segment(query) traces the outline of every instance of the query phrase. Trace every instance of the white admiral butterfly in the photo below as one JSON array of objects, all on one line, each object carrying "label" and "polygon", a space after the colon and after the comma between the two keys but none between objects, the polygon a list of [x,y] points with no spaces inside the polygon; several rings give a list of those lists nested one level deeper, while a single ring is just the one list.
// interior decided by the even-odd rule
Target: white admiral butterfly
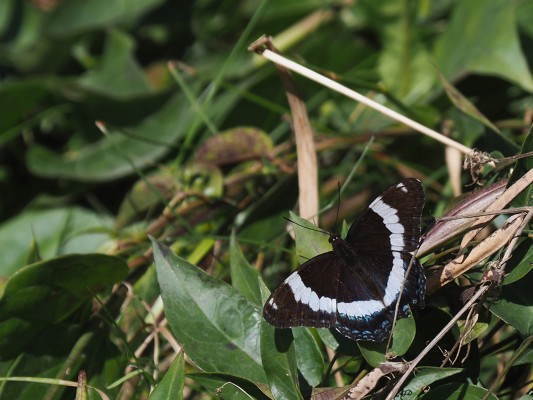
[{"label": "white admiral butterfly", "polygon": [[[330,234],[329,240],[334,250],[314,257],[303,264],[284,281],[271,295],[264,306],[263,315],[267,322],[279,328],[299,326],[334,328],[343,335],[354,340],[384,341],[392,328],[395,309],[406,272],[412,258],[412,253],[419,247],[421,214],[424,204],[424,191],[420,181],[409,177],[384,191],[351,226],[344,241],[339,234]],[[409,316],[409,304],[424,305],[425,283],[424,271],[418,260],[413,259],[412,266],[405,282],[399,305],[398,318]]]}]

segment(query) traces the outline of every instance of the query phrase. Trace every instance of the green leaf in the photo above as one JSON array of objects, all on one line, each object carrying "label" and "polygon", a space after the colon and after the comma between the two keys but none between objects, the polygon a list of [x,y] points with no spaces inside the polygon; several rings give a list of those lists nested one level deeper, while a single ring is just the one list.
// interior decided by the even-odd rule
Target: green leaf
[{"label": "green leaf", "polygon": [[85,255],[68,255],[30,265],[22,269],[9,280],[0,301],[0,353],[6,358],[17,353],[34,337],[40,333],[44,328],[60,323],[76,311],[97,293],[122,280],[128,272],[127,264],[121,258],[99,254],[89,254]]},{"label": "green leaf", "polygon": [[286,213],[288,209],[292,207],[297,197],[297,183],[295,175],[291,175],[277,181],[267,192],[259,195],[257,201],[252,205],[240,213],[236,221],[238,227],[243,229],[239,233],[239,237],[249,239],[256,241],[268,241],[279,235],[286,223],[283,217]]},{"label": "green leaf", "polygon": [[171,252],[167,247],[152,239],[155,264],[166,316],[177,341],[184,346],[186,353],[197,366],[207,372],[223,372],[255,381],[267,383],[266,377],[262,367],[260,345],[260,312],[259,308],[237,292],[234,288],[202,271]]},{"label": "green leaf", "polygon": [[[256,399],[261,400],[267,400],[271,398],[267,385],[263,384],[255,385],[249,381],[233,376],[225,374],[201,373],[191,373],[186,375],[187,377],[207,388],[212,394],[226,400],[252,400]],[[265,395],[266,391],[269,395]]]},{"label": "green leaf", "polygon": [[323,373],[325,366],[324,358],[323,357],[321,347],[315,339],[309,329],[302,327],[292,328],[294,339],[297,365],[300,372],[310,386],[315,387],[319,385],[323,378]]},{"label": "green leaf", "polygon": [[392,352],[396,353],[397,356],[403,356],[409,349],[415,337],[416,331],[416,324],[413,316],[411,314],[409,317],[398,319],[395,326],[393,333],[393,337],[391,349]]},{"label": "green leaf", "polygon": [[74,0],[61,4],[60,8],[55,11],[49,24],[50,33],[56,36],[66,36],[75,35],[87,30],[95,30],[120,25],[129,21],[133,21],[149,11],[153,8],[162,3],[162,0],[123,0],[119,2],[108,2],[105,0],[93,0],[89,1],[79,0]]},{"label": "green leaf", "polygon": [[490,306],[489,310],[499,318],[515,328],[523,337],[527,337],[533,335],[533,299],[531,295],[531,289],[533,286],[533,274],[528,274],[523,278],[509,285],[503,285],[501,295],[499,300]]},{"label": "green leaf", "polygon": [[297,254],[300,260],[306,261],[311,258],[328,251],[332,251],[332,247],[329,241],[329,235],[318,231],[317,227],[309,221],[300,217],[291,211],[290,214],[290,220],[295,222],[292,226],[294,228]]},{"label": "green leaf", "polygon": [[87,253],[94,252],[109,239],[109,231],[111,227],[111,219],[103,215],[92,212],[80,207],[67,207],[46,210],[36,209],[28,209],[20,213],[16,217],[0,225],[0,254],[2,254],[2,263],[0,263],[0,275],[8,277],[25,265],[30,250],[33,254],[37,249],[40,257],[44,259],[67,253]]},{"label": "green leaf", "polygon": [[99,65],[78,79],[78,83],[83,87],[89,90],[120,99],[124,99],[148,94],[151,89],[143,71],[133,58],[134,47],[134,43],[132,39],[124,33],[117,30],[108,31],[107,41],[104,52]]},{"label": "green leaf", "polygon": [[[410,347],[414,339],[416,332],[416,325],[413,316],[411,316],[397,320],[393,333],[392,345],[388,351],[394,353],[398,356],[404,355]],[[377,342],[360,341],[356,343],[360,349],[362,354],[367,362],[373,367],[377,367],[381,363],[386,361],[386,348],[387,340],[381,343]]]},{"label": "green leaf", "polygon": [[438,75],[441,83],[448,97],[457,108],[467,115],[483,124],[498,133],[500,133],[499,129],[493,124],[477,109],[473,103],[472,103],[466,98],[437,70]]},{"label": "green leaf", "polygon": [[[105,182],[132,174],[138,170],[148,166],[152,166],[156,160],[167,154],[172,148],[171,144],[185,135],[191,128],[194,121],[194,114],[187,99],[179,92],[155,111],[146,117],[140,122],[126,128],[118,128],[109,127],[106,135],[103,139],[86,146],[60,154],[41,145],[36,144],[30,147],[26,154],[26,160],[28,167],[35,175],[44,177],[55,178],[59,177],[87,182]],[[238,95],[234,92],[225,92],[216,97],[206,112],[211,119],[213,123],[219,123],[238,99]],[[239,87],[243,90],[250,84],[246,82]]]},{"label": "green leaf", "polygon": [[512,258],[508,262],[506,269],[507,273],[504,278],[503,285],[508,285],[521,279],[527,275],[533,268],[533,248],[531,245],[531,240],[528,238],[524,238],[519,240],[517,247],[513,250]]},{"label": "green leaf", "polygon": [[3,81],[0,85],[0,109],[5,110],[9,110],[9,112],[3,113],[0,122],[0,145],[23,133],[21,129],[16,126],[26,120],[28,115],[32,113],[37,106],[47,98],[48,94],[47,82],[45,80],[29,79],[18,81]]},{"label": "green leaf", "polygon": [[499,400],[492,392],[486,399],[485,398],[489,390],[477,386],[465,383],[449,383],[432,389],[422,396],[421,399],[434,400],[462,400],[466,399],[470,400]]},{"label": "green leaf", "polygon": [[341,340],[340,337],[336,337],[329,329],[322,328],[324,329],[317,329],[317,332],[322,342],[328,347],[333,350],[337,351],[337,350],[341,345],[342,344],[338,342]]},{"label": "green leaf", "polygon": [[[65,360],[72,342],[71,334],[79,335],[79,326],[76,333],[71,331],[66,334],[68,327],[63,324],[59,324],[54,336],[45,337],[37,336],[33,340],[49,340],[45,346],[35,349],[32,342],[26,347],[25,351],[12,360],[4,359],[5,353],[1,353],[3,357],[0,363],[0,375],[3,379],[17,377],[32,377],[33,382],[0,382],[0,400],[29,400],[49,398],[60,398],[62,393],[70,391],[70,398],[74,398],[75,390],[62,387],[57,379],[57,385],[37,383],[41,378],[48,379],[61,376],[65,380],[76,380],[76,375],[81,366],[81,357],[70,362]],[[58,349],[57,341],[66,345]],[[18,340],[17,336],[14,341]]]},{"label": "green leaf", "polygon": [[[454,9],[450,24],[437,42],[434,55],[439,69],[448,80],[453,81],[462,76],[469,73],[478,73],[498,76],[513,82],[529,91],[533,91],[533,79],[523,52],[521,48],[516,26],[515,3],[497,0],[485,0],[481,1],[459,1]],[[487,29],[487,24],[490,20],[490,29]]]},{"label": "green leaf", "polygon": [[[183,96],[176,95],[160,108],[135,126],[128,128],[127,132],[111,129],[103,139],[76,151],[72,151],[67,154],[61,155],[40,145],[34,145],[29,148],[26,158],[30,170],[39,176],[50,177],[61,177],[83,181],[95,182],[112,180],[132,173],[137,169],[153,163],[157,159],[167,153],[170,148],[164,144],[177,139],[185,133],[185,123],[183,119],[188,112],[186,101]],[[157,132],[157,142],[153,141],[154,132]]]},{"label": "green leaf", "polygon": [[436,82],[430,63],[428,62],[429,56],[426,46],[421,39],[421,25],[417,22],[416,8],[413,3],[403,2],[388,2],[389,9],[385,12],[390,22],[381,26],[383,50],[379,54],[379,63],[378,68],[381,76],[389,92],[401,99],[406,104],[412,104],[431,90]]},{"label": "green leaf", "polygon": [[517,356],[515,362],[514,360],[513,366],[518,365],[529,364],[533,364],[533,345],[529,344],[528,348],[523,349],[522,353]]},{"label": "green leaf", "polygon": [[413,400],[418,399],[423,390],[435,382],[457,374],[464,370],[460,368],[453,368],[421,367],[417,368],[417,372],[409,382],[399,393],[401,400]]},{"label": "green leaf", "polygon": [[168,399],[183,400],[184,374],[184,355],[183,351],[180,351],[172,363],[170,367],[161,381],[155,388],[148,398],[150,400],[164,400]]},{"label": "green leaf", "polygon": [[[528,172],[533,169],[533,157],[530,155],[526,157],[518,160],[513,170],[513,172],[509,180],[509,185],[515,182]],[[533,185],[530,185],[512,201],[512,205],[518,207],[529,206],[533,205]],[[533,152],[533,128],[531,128],[523,143],[519,154],[523,154]]]},{"label": "green leaf", "polygon": [[290,329],[277,329],[270,325],[263,319],[261,323],[261,354],[265,373],[274,399],[301,399],[302,397],[299,391],[298,382],[298,377],[294,345],[294,341]]},{"label": "green leaf", "polygon": [[230,246],[230,268],[232,285],[244,296],[253,303],[261,307],[263,306],[259,284],[259,280],[261,279],[259,272],[248,263],[242,252],[234,232],[233,232],[231,237]]}]

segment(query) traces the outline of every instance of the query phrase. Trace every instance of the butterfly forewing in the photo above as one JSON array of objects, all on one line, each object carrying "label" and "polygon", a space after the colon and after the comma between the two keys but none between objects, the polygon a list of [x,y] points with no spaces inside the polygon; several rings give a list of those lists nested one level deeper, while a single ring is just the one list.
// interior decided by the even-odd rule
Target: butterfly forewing
[{"label": "butterfly forewing", "polygon": [[[264,317],[271,324],[278,327],[307,326],[318,327],[334,327],[342,334],[354,340],[384,341],[392,326],[396,304],[400,297],[398,317],[409,316],[409,303],[422,305],[425,289],[425,277],[421,265],[410,253],[418,248],[420,233],[420,222],[424,201],[424,193],[420,180],[406,179],[391,187],[376,199],[349,230],[346,240],[332,234],[330,238],[334,251],[321,254],[307,261],[275,290],[264,306]],[[407,271],[410,263],[412,263],[408,276]]]},{"label": "butterfly forewing", "polygon": [[391,250],[412,252],[419,247],[421,215],[424,203],[424,192],[420,180],[408,178],[389,188],[373,201],[357,222],[352,225],[345,240],[357,249],[358,254],[366,252],[381,252],[390,248]]}]

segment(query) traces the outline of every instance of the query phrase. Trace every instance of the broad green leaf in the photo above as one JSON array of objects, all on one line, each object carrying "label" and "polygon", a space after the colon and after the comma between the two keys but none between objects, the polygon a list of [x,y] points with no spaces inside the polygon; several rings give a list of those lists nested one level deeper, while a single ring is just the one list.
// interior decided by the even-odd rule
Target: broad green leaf
[{"label": "broad green leaf", "polygon": [[[30,147],[26,155],[26,160],[28,167],[35,175],[52,178],[58,177],[88,182],[107,182],[133,173],[147,166],[152,166],[154,162],[172,150],[171,144],[182,137],[191,129],[195,114],[187,100],[181,93],[177,93],[156,111],[147,116],[140,122],[126,128],[118,128],[109,127],[106,136],[100,140],[77,150],[72,150],[61,155],[41,145],[36,144]],[[223,92],[215,98],[207,111],[213,123],[219,123],[231,109],[239,98],[236,92]],[[245,82],[238,87],[243,90],[251,83]]]},{"label": "broad green leaf", "polygon": [[503,286],[499,300],[489,306],[490,311],[505,322],[513,327],[524,337],[533,335],[533,299],[531,295],[531,289],[533,286],[533,274],[528,274],[523,278],[511,284]]},{"label": "broad green leaf", "polygon": [[227,373],[258,382],[266,382],[261,360],[260,343],[260,312],[259,308],[237,292],[234,288],[202,271],[171,252],[169,248],[152,239],[156,270],[163,300],[165,313],[174,334],[179,343],[184,346],[186,354],[198,367],[207,372],[216,372]]},{"label": "broad green leaf", "polygon": [[323,373],[325,366],[324,358],[323,357],[321,347],[314,338],[309,329],[302,327],[298,327],[296,328],[292,328],[294,338],[296,359],[299,370],[310,386],[315,387],[319,385],[323,378]]},{"label": "broad green leaf", "polygon": [[390,351],[394,352],[398,356],[403,356],[409,349],[415,337],[416,331],[416,325],[414,317],[411,315],[406,318],[402,318],[397,320],[393,334],[392,345]]},{"label": "broad green leaf", "polygon": [[522,2],[518,2],[516,14],[517,18],[517,23],[520,29],[520,32],[533,37],[533,27],[530,23],[532,17],[533,19],[533,3],[526,1]]},{"label": "broad green leaf", "polygon": [[[515,3],[497,0],[484,0],[480,1],[464,1],[456,3],[449,25],[436,44],[434,56],[439,69],[448,80],[453,81],[462,76],[469,73],[478,73],[498,76],[513,82],[529,91],[533,91],[533,79],[523,52],[521,48],[516,26]],[[486,28],[490,20],[490,29]]]},{"label": "broad green leaf", "polygon": [[111,224],[111,219],[103,215],[94,213],[79,207],[66,207],[46,210],[36,209],[29,209],[20,213],[16,217],[0,225],[0,253],[3,261],[0,265],[0,276],[8,277],[26,264],[28,253],[37,251],[43,260],[58,255],[72,253],[87,253],[95,251],[109,239]]},{"label": "broad green leaf", "polygon": [[513,365],[532,364],[533,364],[533,345],[529,344],[530,345],[526,348],[522,350],[524,351],[520,354],[518,356],[514,362]]},{"label": "broad green leaf", "polygon": [[317,329],[317,332],[322,342],[328,347],[333,350],[337,351],[340,345],[339,340],[339,338],[334,335],[329,329]]},{"label": "broad green leaf", "polygon": [[[412,314],[411,316],[397,320],[393,333],[392,345],[388,351],[394,353],[398,356],[402,356],[407,352],[415,336],[416,330],[416,326]],[[366,361],[373,367],[377,367],[381,363],[386,361],[386,348],[387,340],[381,343],[377,342],[361,341],[356,343],[357,344]]]},{"label": "broad green leaf", "polygon": [[[509,185],[515,182],[524,175],[524,174],[533,169],[533,156],[529,155],[528,156],[517,161],[510,179]],[[513,200],[512,204],[518,207],[529,206],[533,205],[533,184],[528,187]],[[522,145],[520,154],[528,153],[533,151],[533,128],[531,128]]]},{"label": "broad green leaf", "polygon": [[56,36],[65,36],[76,35],[84,31],[91,30],[97,30],[126,23],[133,21],[157,6],[162,3],[162,0],[124,0],[117,2],[108,2],[105,0],[93,0],[89,1],[79,0],[73,0],[60,5],[59,9],[55,11],[49,25],[50,33]]},{"label": "broad green leaf", "polygon": [[531,238],[523,238],[518,242],[518,246],[513,250],[512,258],[508,262],[506,269],[506,274],[502,285],[509,285],[525,277],[533,268],[533,246],[531,246]]},{"label": "broad green leaf", "polygon": [[150,400],[164,400],[168,399],[183,400],[184,374],[184,355],[183,351],[180,351],[172,363],[170,367],[161,381],[155,388],[148,398]]},{"label": "broad green leaf", "polygon": [[34,112],[34,108],[39,107],[39,104],[44,101],[48,95],[48,85],[46,80],[28,79],[16,81],[12,80],[3,81],[0,85],[0,109],[9,111],[2,114],[0,121],[0,145],[23,133],[21,129],[16,126],[27,119],[27,115]]},{"label": "broad green leaf", "polygon": [[440,81],[448,97],[457,108],[467,115],[483,124],[496,132],[500,132],[498,128],[491,122],[476,108],[474,104],[464,97],[462,93],[458,90],[438,71],[437,71]]},{"label": "broad green leaf", "polygon": [[259,284],[260,276],[259,272],[248,263],[242,252],[234,232],[233,232],[231,237],[230,246],[230,266],[232,286],[240,292],[244,296],[253,303],[261,307],[263,306]]},{"label": "broad green leaf", "polygon": [[8,281],[3,296],[0,300],[0,315],[2,319],[9,316],[16,317],[23,317],[29,320],[52,322],[60,321],[82,302],[106,286],[114,284],[124,278],[128,271],[126,262],[122,258],[100,254],[91,254],[81,255],[71,254],[36,263],[23,268]]},{"label": "broad green leaf", "polygon": [[421,30],[422,26],[418,20],[416,14],[417,10],[413,3],[403,2],[388,2],[389,6],[395,7],[394,11],[389,8],[386,12],[389,22],[381,27],[383,49],[379,54],[379,63],[378,68],[381,76],[389,92],[406,104],[412,104],[430,91],[435,83],[435,77],[429,62],[429,55],[425,45],[421,39]]},{"label": "broad green leaf", "polygon": [[464,369],[458,368],[448,368],[426,367],[417,368],[416,372],[412,378],[406,386],[402,388],[399,394],[402,400],[416,400],[422,392],[422,390],[428,387],[435,382],[460,373]]},{"label": "broad green leaf", "polygon": [[499,400],[492,392],[488,397],[484,398],[488,393],[487,389],[481,388],[481,387],[466,383],[450,383],[432,388],[426,393],[420,397],[420,399],[435,400],[462,400],[466,399],[471,400]]},{"label": "broad green leaf", "polygon": [[332,328],[330,329],[322,328],[316,330],[321,340],[325,345],[339,354],[348,355],[355,357],[361,357],[361,351],[357,343],[345,337]]},{"label": "broad green leaf", "polygon": [[274,399],[298,399],[302,398],[298,385],[298,377],[293,337],[290,329],[276,329],[264,320],[261,320],[261,354],[265,373]]},{"label": "broad green leaf", "polygon": [[[0,361],[0,378],[6,379],[23,376],[32,377],[36,382],[10,382],[0,381],[0,400],[31,400],[48,398],[46,396],[55,395],[58,399],[62,394],[74,400],[75,392],[74,388],[67,388],[57,385],[38,383],[39,379],[48,379],[60,376],[67,380],[76,380],[75,372],[65,375],[65,355],[48,354],[45,356],[33,354],[29,351],[26,351],[14,360],[4,360]],[[74,368],[79,368],[79,365],[75,365]]]},{"label": "broad green leaf", "polygon": [[9,18],[16,4],[15,1],[3,1],[5,2],[0,2],[0,31],[3,32],[8,29],[10,19]]},{"label": "broad green leaf", "polygon": [[241,240],[245,238],[256,241],[268,241],[279,235],[286,223],[283,217],[286,216],[287,210],[294,206],[294,202],[297,198],[297,183],[295,175],[292,175],[278,180],[266,193],[258,194],[258,198],[256,202],[238,215],[236,222],[236,226],[243,229],[238,233]]},{"label": "broad green leaf", "polygon": [[[61,384],[61,380],[76,381],[78,372],[82,369],[86,370],[89,383],[92,387],[105,388],[109,383],[123,376],[127,363],[123,356],[111,342],[105,330],[98,333],[85,330],[85,323],[75,324],[68,322],[49,326],[41,334],[37,335],[18,357],[12,360],[0,360],[0,377],[6,378],[13,377],[29,377],[34,378],[36,382],[0,382],[0,400],[16,400],[52,399],[64,397],[74,399],[75,388],[66,388]],[[112,399],[118,398],[120,387],[113,389],[104,389],[105,393]],[[40,378],[56,380],[58,384],[48,384],[38,383]]]},{"label": "broad green leaf", "polygon": [[[416,332],[416,325],[413,317],[411,314],[410,317],[398,319],[394,329],[391,345],[389,352],[394,354],[397,356],[403,356],[409,349],[414,339]],[[380,362],[386,362],[386,354],[385,354],[387,340],[381,343],[360,341],[362,342],[357,342],[359,348],[366,361],[372,366],[377,367]]]},{"label": "broad green leaf", "polygon": [[22,269],[9,280],[0,301],[0,353],[5,357],[12,356],[22,349],[48,326],[53,326],[63,321],[85,304],[97,293],[120,281],[126,276],[128,269],[124,260],[116,257],[99,254],[88,254],[86,255],[68,255],[30,265]]},{"label": "broad green leaf", "polygon": [[151,90],[143,71],[133,58],[134,45],[133,40],[124,33],[117,30],[110,30],[108,33],[106,46],[102,57],[99,64],[94,68],[78,79],[78,83],[86,89],[120,99],[124,99],[148,94]]},{"label": "broad green leaf", "polygon": [[329,241],[329,235],[316,231],[321,229],[320,228],[308,221],[300,217],[294,213],[290,211],[290,220],[296,223],[292,224],[295,234],[296,248],[297,254],[301,264],[317,255],[328,251],[332,251],[332,247]]},{"label": "broad green leaf", "polygon": [[264,400],[271,399],[270,393],[266,384],[258,384],[256,385],[249,381],[233,376],[225,374],[203,373],[191,373],[186,376],[193,380],[206,388],[214,395],[226,400]]},{"label": "broad green leaf", "polygon": [[465,345],[475,340],[484,332],[488,329],[489,325],[487,322],[476,322],[473,327],[473,329],[469,323],[468,329],[468,333],[465,332],[465,322],[466,321],[462,320],[457,321],[457,326],[463,336],[466,333],[462,342]]},{"label": "broad green leaf", "polygon": [[176,95],[160,108],[134,127],[129,128],[125,131],[110,129],[108,134],[101,140],[69,154],[61,155],[40,145],[35,145],[29,148],[27,155],[28,166],[37,176],[54,177],[62,177],[84,181],[107,181],[133,173],[136,168],[141,168],[149,164],[169,151],[169,147],[163,144],[177,139],[185,133],[185,123],[184,119],[189,112],[183,96]]}]

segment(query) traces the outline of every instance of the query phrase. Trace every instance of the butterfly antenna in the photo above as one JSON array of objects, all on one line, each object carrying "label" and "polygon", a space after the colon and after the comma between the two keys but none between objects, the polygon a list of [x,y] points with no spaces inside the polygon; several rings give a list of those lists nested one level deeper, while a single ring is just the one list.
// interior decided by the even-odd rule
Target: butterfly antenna
[{"label": "butterfly antenna", "polygon": [[339,214],[340,205],[341,187],[340,182],[338,182],[338,192],[337,207],[336,216],[334,226],[334,232],[337,233],[338,233],[337,227]]},{"label": "butterfly antenna", "polygon": [[303,228],[311,230],[317,232],[327,235],[329,235],[329,232],[326,231],[318,228],[314,228],[307,226],[301,224],[294,221],[289,218],[285,217],[282,218],[286,219],[289,222],[293,224],[297,225]]}]

